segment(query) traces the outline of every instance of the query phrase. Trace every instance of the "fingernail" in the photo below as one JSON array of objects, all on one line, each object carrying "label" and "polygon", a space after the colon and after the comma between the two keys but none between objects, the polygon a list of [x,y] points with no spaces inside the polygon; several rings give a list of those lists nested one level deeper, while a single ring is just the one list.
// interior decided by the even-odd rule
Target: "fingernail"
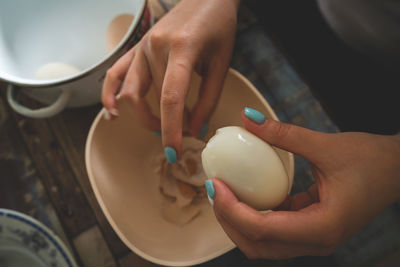
[{"label": "fingernail", "polygon": [[161,137],[161,131],[153,131],[153,134],[157,136]]},{"label": "fingernail", "polygon": [[106,120],[110,120],[111,118],[111,116],[108,110],[105,110],[103,114],[103,118]]},{"label": "fingernail", "polygon": [[209,127],[207,123],[204,123],[201,128],[200,133],[200,138],[203,139],[204,139],[208,131],[208,129]]},{"label": "fingernail", "polygon": [[205,181],[205,186],[207,193],[207,195],[211,205],[215,204],[214,203],[215,191],[212,181],[209,179]]},{"label": "fingernail", "polygon": [[177,154],[174,148],[170,147],[165,147],[164,151],[168,162],[171,163],[176,163],[177,161]]},{"label": "fingernail", "polygon": [[251,120],[259,124],[263,123],[265,120],[266,119],[264,115],[260,112],[254,109],[246,107],[244,110],[244,112],[245,116],[249,118]]},{"label": "fingernail", "polygon": [[117,109],[115,108],[113,108],[109,110],[110,114],[112,114],[112,115],[117,117],[118,115],[119,117],[119,113]]}]

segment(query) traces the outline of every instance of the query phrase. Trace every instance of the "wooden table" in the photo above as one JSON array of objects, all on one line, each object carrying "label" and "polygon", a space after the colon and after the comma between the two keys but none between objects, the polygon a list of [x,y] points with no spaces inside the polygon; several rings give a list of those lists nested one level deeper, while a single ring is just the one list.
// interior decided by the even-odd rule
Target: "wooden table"
[{"label": "wooden table", "polygon": [[[6,102],[5,93],[5,83],[0,85],[0,207],[17,210],[32,216],[54,230],[69,247],[80,266],[90,267],[117,266],[157,266],[132,253],[116,235],[101,211],[90,185],[85,168],[84,155],[85,141],[92,121],[101,108],[100,104],[88,107],[67,110],[49,119],[30,119],[19,115],[12,111]],[[272,41],[263,31],[257,23],[257,18],[243,5],[239,15],[239,24],[235,49],[231,66],[249,78],[269,102],[281,120],[316,130],[331,132],[337,131],[336,127],[322,109],[307,87]],[[347,242],[332,255],[327,257],[302,257],[284,261],[249,260],[237,249],[199,266],[296,266],[303,265],[320,266],[377,265],[388,266],[399,259],[400,239],[400,214],[398,205],[393,205],[359,234]],[[306,190],[313,181],[307,162],[303,159],[295,157],[295,182],[292,193]],[[34,104],[32,100],[22,99],[29,104]]]}]

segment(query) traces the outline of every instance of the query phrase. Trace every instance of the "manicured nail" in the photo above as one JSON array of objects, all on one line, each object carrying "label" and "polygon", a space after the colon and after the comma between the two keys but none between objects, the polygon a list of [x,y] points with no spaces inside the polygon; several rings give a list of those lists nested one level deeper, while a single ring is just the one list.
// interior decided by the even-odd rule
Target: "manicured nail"
[{"label": "manicured nail", "polygon": [[109,110],[110,114],[112,114],[114,116],[118,117],[119,115],[119,113],[117,109],[115,108],[113,108]]},{"label": "manicured nail", "polygon": [[215,191],[212,181],[208,179],[208,180],[205,181],[205,186],[207,193],[207,195],[211,205],[215,204],[214,203],[215,193]]},{"label": "manicured nail", "polygon": [[108,110],[105,110],[103,114],[103,118],[106,120],[110,120],[111,118],[111,116]]},{"label": "manicured nail", "polygon": [[244,112],[245,116],[249,118],[251,120],[259,124],[263,123],[265,120],[266,119],[264,115],[260,112],[254,109],[246,107],[244,110]]},{"label": "manicured nail", "polygon": [[208,129],[209,127],[207,123],[204,123],[201,128],[200,133],[200,138],[203,139],[204,139],[208,131]]},{"label": "manicured nail", "polygon": [[176,163],[177,161],[177,154],[174,148],[170,147],[165,147],[164,151],[168,162],[171,163]]},{"label": "manicured nail", "polygon": [[157,136],[161,137],[161,131],[153,131],[153,134]]}]

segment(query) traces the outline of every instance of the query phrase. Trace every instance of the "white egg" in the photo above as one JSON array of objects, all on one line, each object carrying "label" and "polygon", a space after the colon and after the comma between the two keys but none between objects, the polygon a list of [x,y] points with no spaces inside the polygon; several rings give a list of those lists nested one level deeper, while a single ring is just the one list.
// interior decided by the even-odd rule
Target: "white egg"
[{"label": "white egg", "polygon": [[82,71],[78,68],[69,64],[64,63],[60,62],[52,62],[47,64],[46,64],[41,67],[36,71],[35,75],[35,79],[40,80],[49,80],[62,78],[66,77],[71,76],[80,72]]},{"label": "white egg", "polygon": [[258,210],[269,210],[279,205],[284,200],[288,193],[289,189],[289,179],[282,162],[278,155],[272,147],[264,141],[248,131],[241,127],[233,126],[218,129],[215,135],[211,138],[202,152],[202,162],[204,170],[208,178],[219,178],[229,187],[239,200]]}]

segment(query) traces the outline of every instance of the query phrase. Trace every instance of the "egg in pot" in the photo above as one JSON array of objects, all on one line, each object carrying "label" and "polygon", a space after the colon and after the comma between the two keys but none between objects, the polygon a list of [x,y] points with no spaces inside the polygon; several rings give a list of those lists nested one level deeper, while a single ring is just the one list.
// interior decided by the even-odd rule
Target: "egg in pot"
[{"label": "egg in pot", "polygon": [[205,172],[208,178],[219,178],[229,187],[239,200],[247,204],[257,210],[269,210],[279,205],[286,197],[289,191],[289,179],[282,162],[278,155],[272,147],[264,141],[242,127],[232,126],[219,128],[213,137],[208,142],[202,153],[202,164]]},{"label": "egg in pot", "polygon": [[38,69],[37,70],[34,75],[35,79],[40,80],[47,80],[58,79],[68,77],[76,74],[82,72],[80,71],[82,70],[75,66],[66,63],[60,62],[51,62],[42,66]]},{"label": "egg in pot", "polygon": [[111,22],[109,24],[106,31],[106,41],[107,51],[110,52],[117,46],[128,31],[129,28],[132,23],[134,16],[131,14],[125,13],[127,14],[121,14],[113,18]]}]

